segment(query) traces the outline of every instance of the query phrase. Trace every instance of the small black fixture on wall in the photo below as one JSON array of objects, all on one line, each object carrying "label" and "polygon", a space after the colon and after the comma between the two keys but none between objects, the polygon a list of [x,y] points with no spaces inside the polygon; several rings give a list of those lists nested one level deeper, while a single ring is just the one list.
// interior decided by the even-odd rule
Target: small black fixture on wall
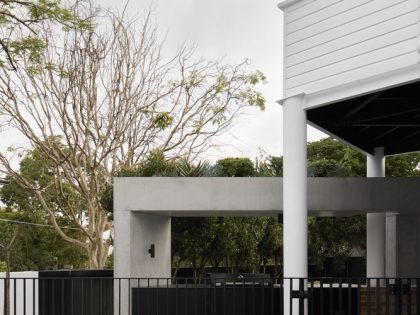
[{"label": "small black fixture on wall", "polygon": [[149,249],[148,252],[150,254],[151,258],[155,258],[155,245],[153,244],[151,244]]}]

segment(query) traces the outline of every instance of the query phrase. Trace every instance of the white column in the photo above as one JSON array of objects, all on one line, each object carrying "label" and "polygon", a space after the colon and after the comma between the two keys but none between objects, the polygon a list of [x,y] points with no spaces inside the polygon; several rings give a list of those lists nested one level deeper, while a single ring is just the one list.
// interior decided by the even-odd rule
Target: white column
[{"label": "white column", "polygon": [[[385,241],[386,237],[385,232],[385,213],[368,213],[367,216],[367,277],[377,278],[381,277],[385,277]],[[385,166],[384,147],[374,148],[374,156],[367,156],[367,177],[385,177]]]},{"label": "white column", "polygon": [[[303,106],[304,95],[299,95],[285,100],[283,104],[283,161],[284,165],[283,174],[283,211],[284,275],[285,278],[307,278],[308,274],[307,259],[307,152],[306,112]],[[289,282],[285,279],[284,294],[284,314],[290,314],[290,291]],[[298,299],[293,300],[293,314],[298,314]],[[293,290],[298,290],[298,280],[293,285]]]}]

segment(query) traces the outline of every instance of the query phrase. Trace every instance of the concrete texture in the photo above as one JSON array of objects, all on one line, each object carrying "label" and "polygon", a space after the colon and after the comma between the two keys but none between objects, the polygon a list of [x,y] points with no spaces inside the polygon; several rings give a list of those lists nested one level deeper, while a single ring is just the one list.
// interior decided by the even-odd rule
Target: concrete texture
[{"label": "concrete texture", "polygon": [[394,213],[387,213],[385,220],[385,234],[386,232],[385,241],[385,277],[392,278],[397,277],[397,235],[396,223],[398,214]]},{"label": "concrete texture", "polygon": [[[128,178],[114,178],[114,212],[125,210],[167,216],[235,216],[276,215],[283,211],[283,178],[190,178],[174,177]],[[338,216],[360,214],[368,212],[378,212],[417,213],[420,209],[419,178],[308,178],[308,210],[310,215],[325,216]]]},{"label": "concrete texture", "polygon": [[397,277],[420,277],[420,271],[418,266],[420,265],[420,215],[398,215],[396,218],[396,272]]},{"label": "concrete texture", "polygon": [[[164,216],[139,213],[127,210],[121,211],[114,211],[114,277],[124,279],[118,279],[114,284],[114,296],[121,297],[121,301],[130,301],[129,303],[122,302],[119,306],[119,299],[115,298],[114,303],[114,310],[115,314],[130,314],[131,303],[129,292],[133,287],[153,285],[157,285],[153,281],[145,280],[140,280],[140,278],[171,278],[171,218]],[[148,251],[152,243],[155,247],[155,257],[152,258]],[[127,278],[136,278],[134,281]],[[118,203],[114,203],[118,207]]]}]

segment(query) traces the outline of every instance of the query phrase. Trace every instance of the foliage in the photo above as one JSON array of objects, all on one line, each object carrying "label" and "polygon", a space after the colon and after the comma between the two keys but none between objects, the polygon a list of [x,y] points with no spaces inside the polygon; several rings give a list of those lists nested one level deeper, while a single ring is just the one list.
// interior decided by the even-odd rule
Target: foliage
[{"label": "foliage", "polygon": [[235,250],[233,256],[228,258],[230,261],[230,266],[236,267],[238,272],[242,272],[246,271],[255,272],[259,269],[260,263],[260,258],[258,254],[258,246],[263,236],[267,218],[265,217],[233,217],[231,218],[234,229],[233,239],[235,246]]},{"label": "foliage", "polygon": [[217,164],[220,168],[220,172],[221,172],[220,176],[239,177],[244,177],[253,176],[255,172],[253,162],[248,158],[226,158],[218,161],[217,160]]},{"label": "foliage", "polygon": [[264,151],[260,149],[260,156],[256,158],[255,163],[255,176],[260,177],[281,177],[283,174],[283,157],[270,156],[266,156]]},{"label": "foliage", "polygon": [[282,225],[278,223],[275,218],[268,218],[263,232],[263,235],[258,244],[257,249],[258,254],[261,262],[264,268],[264,274],[265,272],[265,268],[268,263],[274,263],[275,269],[275,276],[279,276],[281,272],[279,267],[282,265],[283,249],[283,232]]},{"label": "foliage", "polygon": [[197,177],[204,176],[208,174],[208,170],[209,164],[206,162],[199,161],[197,165],[194,165],[187,160],[186,159],[182,159],[176,163],[176,166],[179,176],[186,177]]},{"label": "foliage", "polygon": [[[1,200],[6,206],[9,212],[12,211],[20,216],[21,220],[28,223],[21,226],[19,237],[16,242],[16,250],[13,257],[14,262],[13,266],[14,270],[42,270],[49,269],[59,266],[72,265],[75,267],[81,267],[86,266],[86,255],[79,249],[64,241],[49,224],[48,216],[46,217],[42,207],[35,195],[32,191],[24,188],[17,183],[15,179],[8,177],[7,182],[0,191],[0,196]],[[60,205],[56,203],[56,193],[53,189],[52,184],[54,180],[51,171],[51,162],[37,148],[27,153],[20,163],[20,174],[28,181],[38,185],[39,189],[45,189],[48,193],[50,197],[47,201],[50,207],[57,207]],[[57,220],[61,226],[72,228],[66,232],[76,238],[80,238],[81,234],[71,221],[61,216],[57,212]],[[67,192],[68,202],[77,203],[77,194],[71,190],[71,187],[66,186],[62,188]],[[10,223],[6,223],[12,226],[16,226],[16,224]]]},{"label": "foliage", "polygon": [[363,155],[340,142],[331,138],[325,138],[318,141],[308,143],[307,149],[308,163],[308,176],[317,177],[324,177],[365,176],[366,172],[366,159]]},{"label": "foliage", "polygon": [[47,46],[46,40],[39,36],[40,30],[52,24],[58,24],[63,26],[64,30],[68,30],[73,28],[92,29],[91,21],[87,18],[81,18],[75,13],[71,7],[64,7],[58,0],[29,0],[25,1],[11,0],[1,1],[0,12],[0,25],[2,30],[0,37],[0,54],[4,54],[0,58],[0,66],[9,69],[17,70],[19,62],[25,58],[32,64],[40,64],[42,60],[42,52]]},{"label": "foliage", "polygon": [[273,176],[282,177],[283,175],[283,157],[269,156],[268,161],[269,168],[270,170],[270,174]]},{"label": "foliage", "polygon": [[338,272],[344,269],[346,259],[356,250],[364,250],[366,247],[366,221],[365,216],[358,215],[350,217],[313,217],[309,218],[309,259],[310,263],[315,265],[320,269],[322,269],[327,258],[334,258],[334,270]]},{"label": "foliage", "polygon": [[385,172],[387,177],[416,177],[420,176],[420,153],[406,153],[408,154],[403,154],[395,156],[391,156],[386,158],[386,170]]},{"label": "foliage", "polygon": [[3,262],[5,262],[6,270],[12,271],[11,259],[11,255],[15,250],[15,246],[17,238],[19,237],[20,229],[19,225],[14,224],[10,224],[7,220],[12,220],[17,221],[21,219],[21,214],[16,211],[11,211],[0,208],[0,233],[1,237],[0,242],[0,257]]},{"label": "foliage", "polygon": [[201,278],[209,256],[208,253],[215,234],[213,232],[215,227],[212,223],[212,218],[173,218],[172,223],[172,255],[178,257],[179,261],[186,261],[190,263],[193,269],[193,274],[194,278]]}]

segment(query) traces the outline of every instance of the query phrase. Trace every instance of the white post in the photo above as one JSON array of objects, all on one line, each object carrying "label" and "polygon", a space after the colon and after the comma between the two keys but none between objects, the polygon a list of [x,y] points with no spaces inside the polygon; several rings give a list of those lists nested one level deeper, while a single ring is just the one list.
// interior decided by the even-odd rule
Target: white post
[{"label": "white post", "polygon": [[[284,156],[283,185],[283,210],[284,276],[286,278],[307,278],[308,274],[307,259],[307,154],[306,112],[303,106],[304,95],[298,95],[285,100],[283,104],[283,152]],[[284,289],[284,314],[290,314],[290,282],[285,278]],[[299,299],[293,299],[292,314],[299,314]],[[298,281],[293,281],[293,290],[299,290]],[[304,311],[307,315],[307,304]]]},{"label": "white post", "polygon": [[[385,232],[385,213],[368,213],[367,216],[367,277],[376,278],[385,277],[385,241],[386,237]],[[374,156],[367,156],[367,177],[385,177],[385,168],[384,147],[379,147],[374,149]]]}]

